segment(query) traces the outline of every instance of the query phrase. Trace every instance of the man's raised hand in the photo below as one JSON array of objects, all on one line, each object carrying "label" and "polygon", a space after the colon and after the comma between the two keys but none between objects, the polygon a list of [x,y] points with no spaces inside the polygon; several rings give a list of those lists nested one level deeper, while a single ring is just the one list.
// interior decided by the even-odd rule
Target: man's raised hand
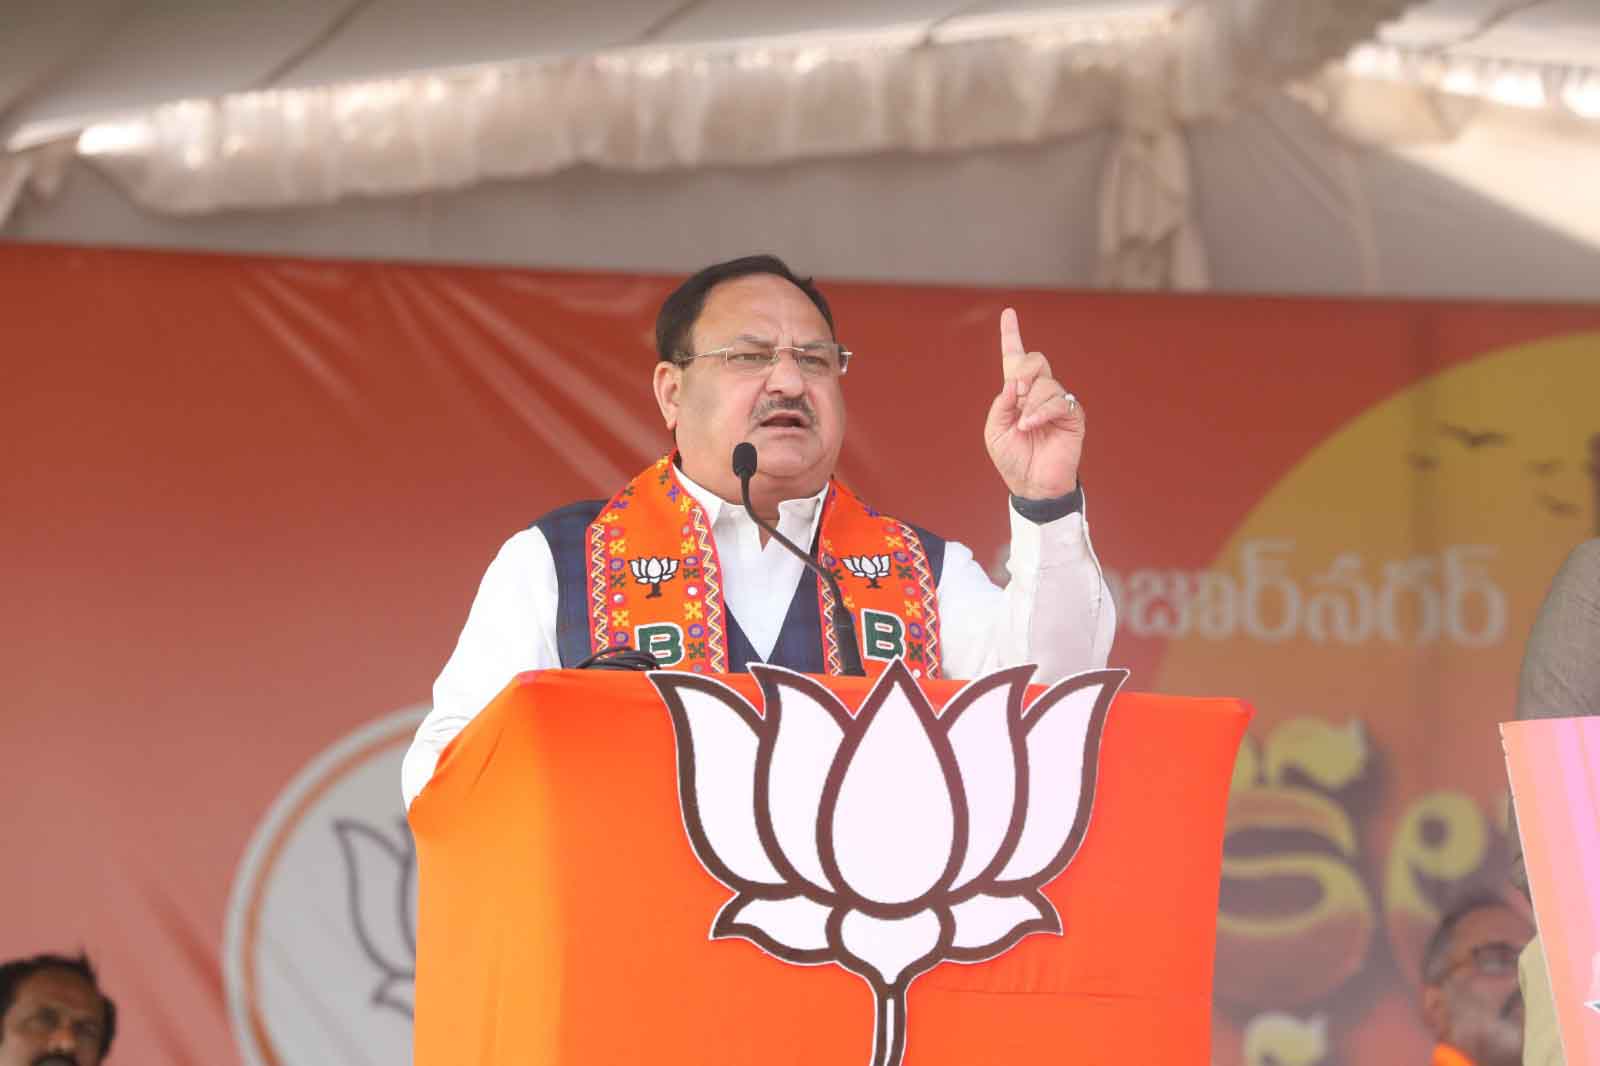
[{"label": "man's raised hand", "polygon": [[991,405],[983,432],[990,458],[1012,494],[1029,499],[1047,499],[1066,495],[1076,488],[1086,426],[1083,407],[1055,378],[1044,354],[1025,350],[1016,311],[1007,307],[1000,316],[1000,345],[1003,380],[1001,389]]}]

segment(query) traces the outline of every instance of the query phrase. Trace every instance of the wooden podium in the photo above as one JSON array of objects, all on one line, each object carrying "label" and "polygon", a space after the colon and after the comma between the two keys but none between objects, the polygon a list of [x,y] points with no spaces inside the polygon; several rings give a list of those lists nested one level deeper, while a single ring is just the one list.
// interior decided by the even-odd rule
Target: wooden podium
[{"label": "wooden podium", "polygon": [[[452,744],[410,812],[420,867],[414,1062],[419,1066],[663,1064],[738,1066],[869,1064],[902,1057],[908,1066],[1053,1063],[1160,1066],[1208,1062],[1215,927],[1227,793],[1236,751],[1251,712],[1240,701],[1105,693],[1084,778],[1093,802],[1067,865],[1042,888],[1063,931],[1028,934],[987,962],[939,961],[902,989],[904,1049],[881,1047],[884,1008],[862,977],[828,960],[785,961],[748,938],[711,938],[713,924],[735,894],[696,850],[689,829],[726,811],[707,792],[692,812],[682,802],[686,734],[658,679],[692,675],[547,670],[517,677]],[[750,705],[742,728],[759,728],[775,695],[770,683],[743,675],[690,681],[677,691],[705,701],[722,691]],[[876,715],[885,675],[870,679],[808,678],[789,689],[835,699],[844,714]],[[922,694],[924,724],[938,721],[964,686],[958,681],[911,682],[903,669],[899,680]],[[1032,706],[1045,689],[1016,682],[1014,702]],[[980,801],[974,797],[964,841],[977,839]],[[1049,771],[1033,769],[1040,795]]]}]

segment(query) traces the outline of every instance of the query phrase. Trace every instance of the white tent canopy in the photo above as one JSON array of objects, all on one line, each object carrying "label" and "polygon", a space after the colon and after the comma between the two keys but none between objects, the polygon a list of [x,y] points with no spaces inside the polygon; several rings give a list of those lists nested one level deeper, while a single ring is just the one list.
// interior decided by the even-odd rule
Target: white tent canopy
[{"label": "white tent canopy", "polygon": [[1592,300],[1600,264],[1600,6],[1589,0],[1122,0],[981,4],[907,0],[791,5],[741,0],[425,4],[419,0],[247,3],[95,0],[0,15],[0,210],[10,237],[34,240],[635,270],[687,271],[713,258],[768,247],[823,275],[926,281]]}]

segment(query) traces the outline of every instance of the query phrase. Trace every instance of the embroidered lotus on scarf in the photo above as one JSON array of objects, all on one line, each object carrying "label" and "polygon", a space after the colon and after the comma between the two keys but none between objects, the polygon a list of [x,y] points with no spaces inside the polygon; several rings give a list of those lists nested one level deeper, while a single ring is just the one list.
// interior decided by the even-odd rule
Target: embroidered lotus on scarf
[{"label": "embroidered lotus on scarf", "polygon": [[1059,682],[1024,707],[1031,665],[1005,670],[972,681],[938,713],[898,659],[879,676],[856,716],[816,680],[774,666],[751,666],[763,696],[764,714],[722,682],[681,673],[650,674],[671,715],[677,742],[680,804],[691,847],[708,872],[735,893],[712,921],[711,938],[746,938],[779,959],[798,964],[833,962],[863,978],[873,990],[876,1013],[872,1066],[899,1066],[907,1049],[906,993],[913,979],[944,961],[979,962],[1001,955],[1031,933],[1062,933],[1061,918],[1041,890],[1067,867],[1086,833],[1092,802],[1100,733],[1113,696],[1127,672],[1094,671]]}]

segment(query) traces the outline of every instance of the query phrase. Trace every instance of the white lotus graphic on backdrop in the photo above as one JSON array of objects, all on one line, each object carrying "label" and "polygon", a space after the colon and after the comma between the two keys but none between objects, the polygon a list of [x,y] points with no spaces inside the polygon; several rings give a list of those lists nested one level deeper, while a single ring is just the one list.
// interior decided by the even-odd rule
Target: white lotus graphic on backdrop
[{"label": "white lotus graphic on backdrop", "polygon": [[710,874],[736,893],[713,919],[711,938],[744,937],[783,961],[799,964],[835,963],[867,981],[876,997],[873,1066],[900,1066],[907,1046],[906,992],[914,978],[944,961],[980,962],[1002,954],[1032,932],[1062,933],[1061,919],[1041,890],[1067,867],[1085,834],[1091,810],[1100,734],[1113,696],[1128,674],[1120,669],[1084,673],[1058,683],[1023,707],[1031,666],[1003,670],[967,684],[939,714],[898,659],[880,675],[855,717],[816,680],[778,667],[752,665],[764,701],[764,716],[728,685],[691,674],[656,672],[649,675],[670,711],[677,740],[680,803],[691,848]]},{"label": "white lotus graphic on backdrop", "polygon": [[416,957],[416,915],[417,863],[415,843],[404,817],[395,820],[397,832],[392,836],[381,827],[356,818],[338,817],[332,823],[344,863],[351,928],[366,958],[371,962],[377,978],[371,993],[371,1004],[399,1012],[409,1020],[414,1016],[414,992]]}]

